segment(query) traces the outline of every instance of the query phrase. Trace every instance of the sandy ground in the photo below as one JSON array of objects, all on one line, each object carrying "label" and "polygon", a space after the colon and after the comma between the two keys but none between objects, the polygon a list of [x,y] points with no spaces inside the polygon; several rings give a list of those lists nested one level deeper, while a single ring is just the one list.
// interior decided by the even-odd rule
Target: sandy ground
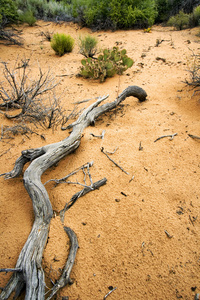
[{"label": "sandy ground", "polygon": [[[58,294],[57,300],[67,295],[70,300],[102,299],[113,288],[117,288],[106,298],[127,300],[136,299],[193,299],[195,294],[200,291],[200,202],[199,181],[200,167],[199,142],[189,137],[188,134],[200,136],[200,108],[199,95],[185,85],[184,80],[189,79],[188,66],[192,53],[191,48],[196,54],[200,47],[199,29],[176,31],[158,26],[153,27],[151,33],[145,33],[141,30],[93,33],[74,24],[58,24],[38,22],[37,26],[31,28],[27,26],[20,27],[24,41],[24,47],[0,45],[0,60],[8,62],[11,67],[17,58],[31,57],[30,64],[33,73],[37,72],[38,62],[44,72],[50,68],[61,81],[57,93],[62,95],[62,103],[68,114],[75,107],[75,102],[87,99],[93,100],[79,105],[78,109],[86,107],[98,96],[110,95],[107,101],[113,101],[128,85],[137,85],[145,89],[148,95],[146,102],[140,103],[133,97],[127,98],[119,110],[101,117],[94,126],[86,129],[79,148],[72,154],[61,161],[58,166],[50,169],[43,176],[42,181],[63,177],[86,162],[95,161],[90,170],[94,182],[107,177],[107,184],[99,189],[84,196],[65,214],[64,224],[76,232],[80,244],[71,276],[75,283],[62,289]],[[29,234],[34,218],[31,200],[25,190],[22,177],[5,181],[1,176],[0,255],[1,267],[14,267],[18,256]],[[79,52],[78,37],[89,33],[99,39],[99,48],[112,47],[119,43],[120,49],[127,49],[128,54],[135,62],[132,68],[126,71],[124,75],[108,79],[102,85],[97,81],[76,77],[82,57]],[[66,261],[69,248],[69,241],[56,212],[61,210],[75,192],[81,189],[80,186],[61,184],[56,187],[51,183],[46,185],[55,213],[51,223],[48,242],[44,254],[43,262],[48,288],[52,287],[49,279],[56,280]],[[41,146],[64,139],[69,133],[58,128],[56,131],[42,129],[38,131],[45,136],[46,141],[35,135],[20,135],[11,140],[1,139],[0,166],[0,174],[10,171],[22,150]],[[55,55],[49,43],[40,33],[50,31],[70,34],[76,39],[76,45],[72,53],[59,57]],[[112,152],[117,146],[117,151],[110,156],[130,175],[125,174],[117,167],[100,151],[100,147]],[[10,275],[0,273],[0,287],[6,284]],[[12,122],[7,120],[0,114],[1,124],[11,126]],[[178,133],[172,140],[168,137],[155,141],[158,137]],[[99,135],[105,130],[104,140],[94,137],[89,133]],[[83,181],[83,174],[79,173],[73,179]],[[157,48],[156,39],[164,40]],[[1,67],[0,79],[3,80]],[[139,150],[140,144],[144,149]]]}]

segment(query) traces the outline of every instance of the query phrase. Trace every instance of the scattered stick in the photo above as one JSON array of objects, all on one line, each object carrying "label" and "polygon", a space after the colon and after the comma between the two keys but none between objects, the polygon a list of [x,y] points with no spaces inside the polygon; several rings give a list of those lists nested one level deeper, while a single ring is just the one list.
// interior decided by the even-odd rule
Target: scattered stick
[{"label": "scattered stick", "polygon": [[142,145],[141,147],[141,142],[140,140],[139,147],[139,151],[142,151],[143,149]]},{"label": "scattered stick", "polygon": [[129,183],[134,179],[134,174],[131,179],[130,178]]},{"label": "scattered stick", "polygon": [[114,154],[118,149],[118,147],[116,147],[113,152],[106,151],[106,153],[110,154]]},{"label": "scattered stick", "polygon": [[129,175],[129,173],[127,172],[113,160],[110,158],[106,152],[104,152],[104,148],[103,147],[99,148],[101,149],[101,152],[105,154],[110,161],[111,161],[119,168],[126,174]]},{"label": "scattered stick", "polygon": [[164,135],[158,138],[153,142],[155,142],[161,139],[166,137],[170,137],[170,140],[173,140],[174,136],[179,135],[176,133],[174,134],[168,135]]},{"label": "scattered stick", "polygon": [[101,135],[95,135],[92,133],[89,134],[92,135],[94,137],[100,138],[103,139],[105,135],[105,130],[103,130]]},{"label": "scattered stick", "polygon": [[189,134],[188,135],[188,136],[194,139],[200,139],[200,137],[195,135]]},{"label": "scattered stick", "polygon": [[[91,98],[92,99],[87,99],[79,101],[74,102],[74,104],[80,104],[91,101],[93,99]],[[93,98],[96,100],[99,98],[97,97]]]},{"label": "scattered stick", "polygon": [[64,223],[64,218],[65,212],[71,208],[79,198],[96,189],[98,189],[102,186],[106,184],[107,180],[108,179],[104,178],[96,182],[92,186],[87,186],[83,189],[72,196],[71,200],[67,203],[66,204],[63,210],[60,211],[60,218],[62,223]]},{"label": "scattered stick", "polygon": [[52,181],[56,183],[56,186],[61,183],[63,182],[67,182],[65,181],[71,176],[75,174],[81,170],[84,172],[84,169],[87,168],[87,169],[93,165],[93,161],[89,162],[86,162],[88,163],[84,164],[78,168],[73,171],[69,174],[62,178],[58,179],[51,179],[44,183],[45,186],[47,183],[52,182]]},{"label": "scattered stick", "polygon": [[116,287],[114,288],[106,294],[104,298],[102,299],[104,300],[114,291],[118,288]]},{"label": "scattered stick", "polygon": [[163,231],[166,233],[167,237],[171,239],[173,236],[174,235],[170,235],[166,230]]}]

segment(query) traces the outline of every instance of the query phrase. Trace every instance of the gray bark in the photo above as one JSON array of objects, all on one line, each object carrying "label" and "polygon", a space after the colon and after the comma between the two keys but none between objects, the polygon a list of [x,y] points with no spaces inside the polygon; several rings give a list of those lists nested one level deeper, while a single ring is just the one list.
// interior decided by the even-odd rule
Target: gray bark
[{"label": "gray bark", "polygon": [[[51,204],[48,193],[41,181],[41,175],[49,168],[79,147],[83,130],[90,125],[94,125],[96,119],[104,113],[114,108],[128,97],[133,96],[142,101],[146,100],[147,94],[143,89],[136,86],[130,86],[121,93],[113,102],[104,104],[100,106],[98,105],[109,96],[101,97],[93,104],[83,111],[77,121],[68,126],[67,129],[72,128],[70,135],[62,141],[34,149],[22,151],[21,156],[17,159],[13,170],[5,175],[6,179],[17,177],[22,173],[23,167],[29,160],[31,162],[28,168],[25,170],[23,178],[24,185],[32,201],[34,210],[35,218],[31,232],[19,256],[16,264],[15,271],[8,283],[0,295],[0,300],[8,299],[12,292],[15,291],[15,298],[19,296],[25,285],[26,289],[25,300],[41,300],[45,299],[45,278],[42,266],[42,254],[47,241],[50,222],[53,214],[53,210]],[[63,275],[59,282],[59,288],[70,282],[70,273],[72,266],[67,262]],[[71,262],[71,257],[75,258],[74,255],[77,249],[78,242],[73,243],[76,238],[70,229],[64,229],[74,237],[70,237],[72,244],[72,252],[69,256]],[[58,286],[52,290],[52,295],[56,294]]]}]

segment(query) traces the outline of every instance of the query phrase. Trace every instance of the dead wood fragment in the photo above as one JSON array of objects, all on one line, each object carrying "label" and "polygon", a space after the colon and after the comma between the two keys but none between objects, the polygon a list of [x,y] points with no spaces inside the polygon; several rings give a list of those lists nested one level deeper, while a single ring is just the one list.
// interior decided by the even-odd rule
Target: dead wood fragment
[{"label": "dead wood fragment", "polygon": [[99,148],[101,149],[101,152],[105,154],[110,161],[111,161],[119,168],[126,174],[129,175],[129,173],[125,171],[122,167],[117,164],[114,160],[110,158],[106,152],[104,152],[104,148],[103,147]]},{"label": "dead wood fragment", "polygon": [[78,240],[76,235],[74,231],[68,227],[64,227],[64,229],[70,239],[71,245],[70,252],[68,257],[67,262],[64,268],[63,272],[61,276],[57,282],[52,288],[50,296],[48,296],[47,300],[50,300],[59,290],[60,289],[68,284],[72,284],[73,283],[70,278],[70,274],[75,260],[77,249],[78,251]]},{"label": "dead wood fragment", "polygon": [[[98,105],[109,96],[99,97],[97,101],[84,110],[77,120],[66,128],[72,128],[70,135],[61,141],[38,148],[26,150],[22,151],[21,155],[16,161],[13,170],[5,174],[5,179],[10,179],[19,176],[22,172],[24,166],[28,161],[30,164],[23,174],[23,183],[32,201],[35,218],[30,234],[19,256],[15,267],[23,272],[14,272],[7,284],[0,294],[0,300],[8,299],[13,292],[15,292],[15,300],[20,294],[25,286],[26,292],[25,300],[45,300],[45,276],[42,267],[42,261],[43,251],[46,244],[51,219],[53,216],[53,209],[47,191],[41,181],[41,176],[47,169],[53,166],[63,158],[75,151],[79,147],[83,130],[90,125],[94,125],[97,118],[101,115],[117,106],[128,97],[132,96],[136,97],[141,101],[145,101],[147,94],[142,88],[135,86],[129,86],[112,102],[100,106]],[[71,267],[71,262],[64,270],[63,276],[59,284],[62,286],[69,281],[69,271]],[[53,296],[56,292],[57,286],[52,290]],[[105,185],[106,179],[102,180]],[[87,190],[92,188],[87,186]],[[93,189],[95,184],[92,185]]]},{"label": "dead wood fragment", "polygon": [[195,135],[189,134],[188,135],[188,136],[194,139],[200,139],[200,137]]},{"label": "dead wood fragment", "polygon": [[52,181],[56,183],[56,185],[57,185],[63,182],[67,182],[65,181],[71,176],[75,174],[81,170],[84,172],[84,169],[87,168],[87,169],[93,165],[93,161],[89,162],[86,162],[88,163],[84,164],[73,171],[69,174],[62,178],[58,179],[51,179],[44,183],[44,185],[45,185],[50,182],[52,182]]},{"label": "dead wood fragment", "polygon": [[79,198],[96,189],[98,189],[102,186],[106,184],[107,180],[108,179],[104,178],[96,182],[91,186],[93,187],[88,186],[83,189],[72,196],[71,200],[67,203],[66,204],[63,210],[60,211],[60,214],[61,222],[64,223],[64,218],[65,212],[71,208]]},{"label": "dead wood fragment", "polygon": [[114,288],[110,291],[107,293],[103,299],[105,300],[111,293],[117,289],[117,287]]},{"label": "dead wood fragment", "polygon": [[112,152],[108,151],[105,152],[108,154],[114,154],[118,149],[118,147],[116,147]]},{"label": "dead wood fragment", "polygon": [[141,142],[140,140],[139,147],[139,151],[142,151],[143,149],[142,145],[141,147]]},{"label": "dead wood fragment", "polygon": [[129,183],[133,180],[135,176],[133,175],[131,179],[130,178]]},{"label": "dead wood fragment", "polygon": [[158,138],[153,142],[155,142],[161,139],[166,137],[170,137],[170,140],[173,140],[174,136],[179,135],[176,133],[174,134],[168,135],[164,135]]},{"label": "dead wood fragment", "polygon": [[105,135],[105,130],[103,130],[101,135],[96,135],[92,133],[89,134],[92,135],[94,137],[95,137],[103,139]]},{"label": "dead wood fragment", "polygon": [[173,236],[169,234],[166,230],[163,231],[166,233],[167,237],[171,239]]}]

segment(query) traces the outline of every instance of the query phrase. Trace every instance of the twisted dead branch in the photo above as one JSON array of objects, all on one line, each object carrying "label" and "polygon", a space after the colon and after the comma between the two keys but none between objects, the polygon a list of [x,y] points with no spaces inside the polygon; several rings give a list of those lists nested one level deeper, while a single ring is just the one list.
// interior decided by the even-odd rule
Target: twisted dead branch
[{"label": "twisted dead branch", "polygon": [[[32,201],[35,218],[30,234],[19,256],[15,267],[15,271],[7,284],[0,294],[0,299],[4,300],[9,298],[12,292],[15,292],[15,299],[19,296],[23,288],[26,287],[26,293],[25,300],[41,300],[45,299],[45,276],[42,267],[42,257],[44,248],[46,244],[51,219],[53,215],[53,210],[48,193],[41,181],[42,174],[49,168],[57,163],[63,158],[71,153],[79,147],[83,130],[90,125],[94,125],[97,118],[101,115],[117,106],[128,97],[133,96],[139,99],[139,101],[145,101],[147,94],[142,88],[135,86],[129,86],[112,102],[100,105],[109,96],[99,97],[97,101],[84,110],[77,120],[68,126],[72,130],[69,136],[62,141],[47,145],[39,148],[24,150],[16,161],[13,170],[5,174],[5,179],[10,179],[19,176],[22,172],[24,166],[28,161],[30,164],[23,174],[23,183]],[[70,273],[78,246],[77,240],[74,245],[72,239],[76,240],[76,238],[70,229],[65,229],[70,237],[72,233],[71,240],[72,246],[66,266],[58,284],[52,289],[51,294],[48,299],[51,299],[54,294],[62,287],[66,284],[70,282]]]}]

